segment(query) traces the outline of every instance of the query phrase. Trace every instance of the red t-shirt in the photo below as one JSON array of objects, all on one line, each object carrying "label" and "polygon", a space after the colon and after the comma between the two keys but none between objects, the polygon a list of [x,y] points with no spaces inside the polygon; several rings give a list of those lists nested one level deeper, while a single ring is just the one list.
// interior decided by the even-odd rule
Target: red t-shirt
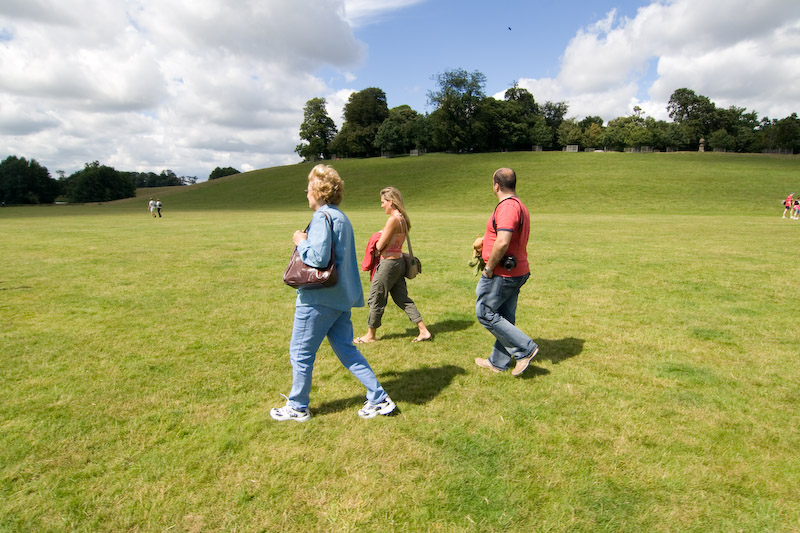
[{"label": "red t-shirt", "polygon": [[517,259],[517,266],[509,272],[501,263],[495,267],[493,274],[505,277],[517,277],[530,273],[527,257],[527,245],[530,229],[530,216],[528,210],[518,198],[514,196],[500,202],[495,209],[494,216],[494,227],[492,217],[488,219],[483,242],[482,255],[484,262],[488,260],[499,231],[512,231],[512,238],[505,255],[514,255]]}]

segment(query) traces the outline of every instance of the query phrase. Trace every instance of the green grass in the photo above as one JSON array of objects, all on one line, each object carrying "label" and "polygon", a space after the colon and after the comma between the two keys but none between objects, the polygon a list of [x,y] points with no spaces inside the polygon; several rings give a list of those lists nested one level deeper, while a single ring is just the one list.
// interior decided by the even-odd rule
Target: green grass
[{"label": "green grass", "polygon": [[[346,181],[344,209],[354,223],[359,248],[384,222],[377,191],[391,183],[404,191],[414,226],[414,251],[423,258],[423,273],[408,285],[436,340],[412,346],[413,327],[397,307],[387,309],[380,343],[363,347],[364,353],[399,407],[399,415],[364,421],[355,415],[365,392],[323,344],[315,371],[311,420],[305,424],[273,423],[267,412],[291,386],[288,351],[294,296],[279,280],[291,250],[291,233],[309,220],[302,191],[309,165],[268,169],[189,188],[160,191],[165,218],[152,220],[142,198],[103,205],[0,209],[0,347],[0,531],[216,531],[795,531],[800,529],[800,430],[795,413],[800,396],[796,245],[800,222],[781,219],[780,200],[797,186],[799,159],[711,154],[512,154],[338,161],[334,164]],[[542,347],[541,353],[521,379],[481,371],[471,360],[488,352],[492,339],[473,318],[475,280],[466,264],[472,239],[481,232],[492,207],[490,173],[503,164],[518,170],[521,194],[533,212],[530,253],[534,273],[521,295],[519,323]],[[366,308],[353,310],[357,335],[365,330]]]}]

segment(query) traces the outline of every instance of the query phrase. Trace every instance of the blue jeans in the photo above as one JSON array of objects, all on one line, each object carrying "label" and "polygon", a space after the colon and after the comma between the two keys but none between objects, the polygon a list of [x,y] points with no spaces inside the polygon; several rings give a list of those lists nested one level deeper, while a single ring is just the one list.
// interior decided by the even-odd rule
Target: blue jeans
[{"label": "blue jeans", "polygon": [[495,367],[501,370],[506,370],[514,359],[526,358],[538,347],[531,338],[515,326],[515,316],[520,289],[526,282],[531,274],[517,277],[503,277],[495,275],[491,278],[481,276],[476,289],[476,315],[479,321],[496,339],[489,361]]},{"label": "blue jeans", "polygon": [[385,399],[387,395],[367,361],[357,348],[353,345],[353,328],[350,311],[342,311],[320,305],[312,306],[302,305],[296,307],[290,349],[290,359],[293,370],[293,382],[288,404],[294,408],[308,408],[311,387],[313,368],[317,352],[326,335],[331,346],[340,361],[367,389],[366,399],[373,404],[379,403]]}]

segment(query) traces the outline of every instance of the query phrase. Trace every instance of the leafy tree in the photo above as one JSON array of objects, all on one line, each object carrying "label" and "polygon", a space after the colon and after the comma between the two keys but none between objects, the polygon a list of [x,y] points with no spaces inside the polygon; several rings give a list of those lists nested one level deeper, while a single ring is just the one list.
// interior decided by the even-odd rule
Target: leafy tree
[{"label": "leafy tree", "polygon": [[[709,144],[714,148],[723,148],[727,150],[743,151],[747,151],[752,149],[755,142],[755,132],[759,124],[758,120],[757,113],[753,112],[747,113],[745,109],[734,106],[732,106],[727,109],[716,109],[715,112],[714,124],[716,129],[709,137]],[[725,146],[720,146],[722,140],[721,131],[725,131],[727,136],[724,142]],[[716,137],[715,143],[710,140],[712,136]]]},{"label": "leafy tree", "polygon": [[568,105],[564,102],[555,102],[547,101],[541,109],[541,111],[547,125],[551,130],[551,138],[557,138],[558,129],[565,117],[568,111]]},{"label": "leafy tree", "polygon": [[533,115],[525,116],[524,107],[517,101],[499,100],[489,97],[483,99],[478,106],[478,110],[474,119],[474,151],[487,151],[523,149],[529,150],[532,144],[531,137],[531,128],[537,116]]},{"label": "leafy tree", "polygon": [[536,145],[544,147],[548,147],[552,146],[554,135],[552,129],[547,124],[544,116],[538,116],[533,119],[533,124],[530,131],[530,139],[533,145]]},{"label": "leafy tree", "polygon": [[[532,145],[541,144],[536,134],[538,125],[545,123],[539,107],[531,93],[525,89],[519,88],[515,82],[514,86],[506,91],[504,97],[507,104],[504,118],[509,124],[505,128],[509,130],[510,150],[530,149]],[[552,141],[552,133],[545,141],[548,146]]]},{"label": "leafy tree", "polygon": [[329,144],[338,131],[334,122],[327,114],[325,98],[313,98],[306,103],[304,110],[304,119],[300,129],[300,138],[308,142],[299,144],[294,150],[305,160],[310,161],[330,157]]},{"label": "leafy tree", "polygon": [[[587,147],[598,147],[602,146],[603,132],[602,124],[597,124],[596,122],[592,122],[583,128],[582,146]],[[584,123],[584,121],[578,124]]]},{"label": "leafy tree", "polygon": [[513,86],[507,90],[504,96],[505,101],[516,102],[520,109],[522,116],[526,117],[539,115],[540,113],[539,107],[536,103],[533,95],[527,90],[518,86],[517,82],[514,82]]},{"label": "leafy tree", "polygon": [[178,186],[185,185],[186,178],[179,177],[171,170],[166,170],[158,174],[151,172],[122,172],[123,175],[132,179],[136,188],[164,187],[171,186]]},{"label": "leafy tree", "polygon": [[726,151],[735,149],[736,143],[736,139],[729,133],[723,127],[709,134],[708,145],[714,149],[726,150]]},{"label": "leafy tree", "polygon": [[800,151],[800,120],[795,112],[791,115],[778,121],[776,125],[775,143],[779,148],[786,149],[790,149],[794,152]]},{"label": "leafy tree", "polygon": [[101,165],[96,161],[92,163],[86,163],[84,169],[73,173],[66,181],[66,194],[71,202],[99,202],[116,200],[135,196],[135,187],[132,179],[112,167]]},{"label": "leafy tree", "polygon": [[561,146],[574,145],[581,145],[583,138],[583,132],[579,124],[573,119],[569,119],[562,121],[557,130],[557,136],[558,142]]},{"label": "leafy tree", "polygon": [[28,161],[24,158],[19,158],[15,156],[9,156],[0,163],[0,199],[7,204],[46,204],[53,203],[61,190],[59,182],[51,178],[47,169],[34,160]]},{"label": "leafy tree", "polygon": [[486,78],[484,74],[478,71],[468,72],[463,69],[457,69],[439,74],[434,78],[438,85],[438,91],[429,91],[428,96],[429,101],[436,109],[431,115],[433,142],[435,146],[446,151],[463,152],[474,151],[476,142],[476,134],[473,120],[477,113],[480,102],[485,98],[484,89]]},{"label": "leafy tree", "polygon": [[340,132],[333,140],[330,147],[331,151],[343,156],[364,157],[379,155],[379,149],[375,142],[378,130],[383,122],[388,118],[389,112],[384,91],[378,88],[369,88],[351,94],[344,110],[344,123]]},{"label": "leafy tree", "polygon": [[419,121],[424,118],[406,104],[390,110],[388,118],[379,126],[374,145],[383,152],[406,153],[415,148],[422,148],[419,132]]},{"label": "leafy tree", "polygon": [[432,130],[430,121],[428,115],[419,114],[416,119],[413,128],[413,137],[415,141],[417,149],[424,150],[429,149],[432,144]]},{"label": "leafy tree", "polygon": [[691,89],[682,88],[673,92],[667,106],[668,114],[676,123],[685,125],[697,144],[700,138],[709,135],[713,131],[716,117],[716,107],[707,97],[695,94]]},{"label": "leafy tree", "polygon": [[602,118],[598,116],[587,116],[577,124],[584,130],[585,130],[593,124],[597,125],[602,129],[604,122]]},{"label": "leafy tree", "polygon": [[208,180],[212,180],[232,175],[239,174],[240,171],[232,167],[227,167],[223,168],[217,167],[210,173]]}]

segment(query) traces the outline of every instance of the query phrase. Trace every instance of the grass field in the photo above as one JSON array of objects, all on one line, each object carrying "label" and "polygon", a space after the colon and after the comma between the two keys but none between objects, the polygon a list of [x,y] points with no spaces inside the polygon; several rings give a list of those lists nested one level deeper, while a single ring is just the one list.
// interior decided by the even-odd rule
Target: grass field
[{"label": "grass field", "polygon": [[[395,184],[404,192],[413,223],[414,248],[425,270],[408,286],[436,340],[412,346],[415,329],[398,308],[387,308],[381,341],[362,349],[398,408],[398,415],[363,421],[356,414],[365,392],[324,344],[317,361],[309,423],[274,423],[267,410],[282,404],[292,378],[287,355],[295,293],[279,281],[292,247],[291,234],[309,221],[303,190],[310,165],[266,169],[187,188],[159,190],[165,218],[152,220],[142,197],[103,205],[0,209],[0,531],[800,531],[800,429],[797,414],[800,390],[797,282],[800,222],[780,219],[782,198],[800,187],[800,158],[719,154],[609,154],[511,153],[503,154],[336,161],[347,186],[342,207],[354,223],[359,248],[385,221],[377,199],[381,187]],[[490,187],[491,171],[506,164],[518,170],[521,195],[532,211],[531,279],[521,293],[518,323],[541,347],[540,355],[520,379],[475,368],[473,358],[487,355],[493,339],[474,319],[474,278],[467,266],[472,239],[480,234],[494,203]],[[366,308],[353,310],[357,335],[366,329]]]}]

